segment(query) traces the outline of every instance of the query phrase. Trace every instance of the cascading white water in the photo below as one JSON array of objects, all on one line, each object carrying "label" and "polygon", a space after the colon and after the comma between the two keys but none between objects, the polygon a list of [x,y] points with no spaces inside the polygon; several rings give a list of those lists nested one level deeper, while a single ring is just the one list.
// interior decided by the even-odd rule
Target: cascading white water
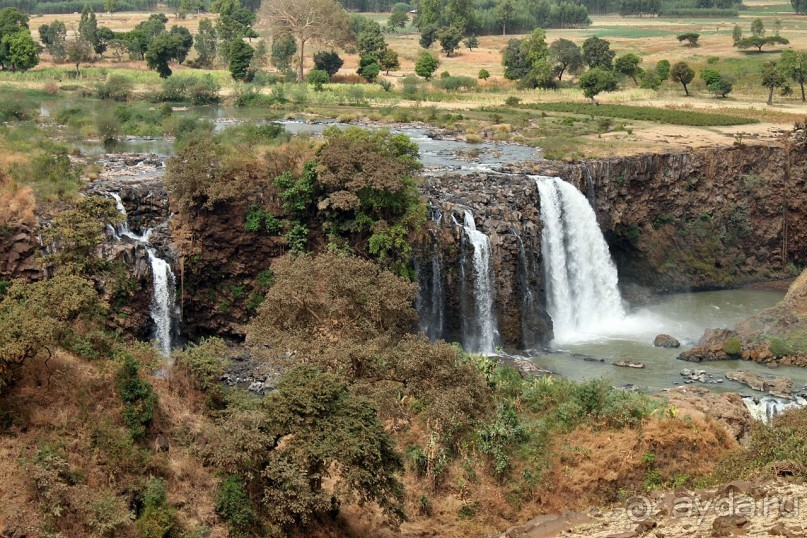
[{"label": "cascading white water", "polygon": [[[487,354],[492,353],[495,349],[498,334],[494,306],[494,291],[490,264],[491,252],[489,238],[483,232],[477,230],[473,216],[469,211],[465,211],[463,227],[465,235],[473,250],[472,262],[473,292],[473,312],[463,311],[463,346],[466,351]],[[468,282],[468,274],[463,281]]]},{"label": "cascading white water", "polygon": [[586,197],[573,186],[556,177],[535,176],[540,196],[541,216],[543,224],[542,239],[542,254],[545,271],[545,281],[547,301],[547,312],[553,320],[555,343],[568,343],[586,339],[588,335],[607,332],[626,317],[618,287],[618,276],[607,245],[598,226],[595,214]]},{"label": "cascading white water", "polygon": [[771,421],[772,418],[788,410],[807,406],[807,400],[798,396],[795,400],[790,400],[768,396],[760,397],[744,397],[743,401],[751,416],[755,419],[767,424]]},{"label": "cascading white water", "polygon": [[153,247],[146,247],[152,270],[153,288],[151,310],[150,314],[156,328],[155,333],[157,344],[161,352],[167,356],[171,353],[173,338],[172,327],[173,315],[175,308],[175,300],[176,280],[169,264],[164,260],[158,257]]},{"label": "cascading white water", "polygon": [[169,356],[172,348],[174,333],[174,319],[177,313],[175,300],[176,286],[176,279],[169,263],[158,256],[156,251],[149,243],[152,231],[148,228],[140,237],[129,230],[126,218],[127,213],[120,196],[116,193],[108,193],[116,202],[116,208],[124,217],[123,223],[118,226],[114,234],[115,238],[127,237],[144,245],[147,253],[152,271],[152,283],[153,289],[150,315],[155,325],[155,336],[157,348],[165,355]]}]

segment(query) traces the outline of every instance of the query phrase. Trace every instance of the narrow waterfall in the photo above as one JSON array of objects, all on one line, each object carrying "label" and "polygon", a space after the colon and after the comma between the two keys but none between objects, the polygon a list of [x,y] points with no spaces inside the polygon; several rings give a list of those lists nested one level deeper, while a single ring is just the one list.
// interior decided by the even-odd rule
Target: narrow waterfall
[{"label": "narrow waterfall", "polygon": [[155,325],[154,335],[158,349],[165,355],[169,356],[171,351],[175,333],[175,319],[179,317],[175,299],[176,293],[176,279],[169,263],[158,256],[156,249],[150,243],[152,229],[146,229],[142,236],[138,236],[130,231],[126,220],[127,212],[118,193],[108,193],[116,202],[117,209],[124,217],[123,223],[119,225],[113,234],[115,238],[126,237],[144,245],[147,253],[152,271],[152,283],[153,289],[150,315]]},{"label": "narrow waterfall", "polygon": [[761,397],[744,397],[743,401],[751,416],[755,419],[767,424],[776,416],[788,410],[807,406],[807,400],[799,396],[794,400],[783,399],[770,396],[763,396]]},{"label": "narrow waterfall", "polygon": [[[432,342],[444,338],[444,314],[445,310],[442,266],[439,239],[435,236],[431,237],[431,252],[428,267],[424,267],[422,262],[416,260],[416,271],[418,275],[419,289],[416,306],[419,314],[421,331],[427,335]],[[442,213],[436,208],[433,213],[432,218],[439,226],[442,220]]]},{"label": "narrow waterfall", "polygon": [[542,236],[542,252],[545,274],[547,311],[553,321],[555,341],[561,343],[578,341],[586,335],[613,328],[625,315],[618,287],[618,276],[607,245],[597,223],[595,213],[585,196],[573,186],[556,177],[536,176],[536,180],[540,198],[540,208],[543,225]]},{"label": "narrow waterfall", "polygon": [[[461,267],[463,288],[462,293],[462,344],[465,351],[477,353],[492,353],[495,349],[498,335],[494,304],[494,291],[492,274],[490,242],[488,236],[477,230],[473,216],[469,211],[465,211],[463,227],[464,235],[472,249],[472,255],[469,261],[465,255],[464,247]],[[467,290],[470,283],[473,290]]]}]

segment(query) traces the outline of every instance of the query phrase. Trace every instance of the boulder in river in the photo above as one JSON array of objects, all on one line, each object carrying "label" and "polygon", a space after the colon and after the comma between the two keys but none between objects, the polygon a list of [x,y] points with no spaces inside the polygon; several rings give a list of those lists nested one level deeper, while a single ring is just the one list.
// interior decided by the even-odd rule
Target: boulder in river
[{"label": "boulder in river", "polygon": [[632,368],[641,369],[645,368],[645,364],[628,360],[621,360],[613,363],[614,366],[625,367]]},{"label": "boulder in river", "polygon": [[680,342],[675,338],[669,335],[665,334],[660,334],[655,337],[653,344],[655,347],[668,348],[676,348],[680,347]]},{"label": "boulder in river", "polygon": [[729,329],[707,329],[695,348],[685,351],[678,355],[678,360],[685,360],[693,362],[731,360],[738,359],[741,348],[741,341],[736,332]]}]

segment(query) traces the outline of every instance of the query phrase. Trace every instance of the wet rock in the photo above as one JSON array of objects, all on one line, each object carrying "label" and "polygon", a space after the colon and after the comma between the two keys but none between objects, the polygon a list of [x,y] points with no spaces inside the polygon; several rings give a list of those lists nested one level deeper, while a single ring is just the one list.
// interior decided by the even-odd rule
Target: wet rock
[{"label": "wet rock", "polygon": [[620,360],[612,363],[614,366],[641,369],[645,368],[645,364],[628,360]]},{"label": "wet rock", "polygon": [[680,342],[672,336],[665,334],[660,334],[655,337],[653,344],[655,347],[668,348],[676,348],[680,347]]},{"label": "wet rock", "polygon": [[555,375],[554,373],[529,360],[518,357],[499,357],[500,364],[516,369],[524,378],[549,377]]},{"label": "wet rock", "polygon": [[768,378],[760,375],[745,371],[735,371],[725,373],[726,378],[745,385],[755,390],[768,393],[774,396],[785,398],[790,398],[794,391],[793,383],[790,379],[783,377]]},{"label": "wet rock", "polygon": [[696,383],[694,382],[709,384],[715,384],[722,383],[723,379],[710,373],[708,373],[704,370],[685,369],[680,372],[680,376],[684,377],[684,383],[687,384]]}]

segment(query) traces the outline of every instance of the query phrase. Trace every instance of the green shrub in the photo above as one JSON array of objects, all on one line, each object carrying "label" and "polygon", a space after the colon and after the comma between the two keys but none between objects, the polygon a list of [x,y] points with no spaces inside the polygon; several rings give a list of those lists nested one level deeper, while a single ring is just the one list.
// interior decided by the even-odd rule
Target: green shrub
[{"label": "green shrub", "polygon": [[509,404],[500,404],[493,418],[478,431],[479,445],[480,451],[488,456],[492,463],[494,475],[499,480],[504,479],[510,467],[511,451],[514,446],[525,441],[527,437],[526,430],[520,423],[515,410]]},{"label": "green shrub", "polygon": [[121,75],[110,75],[106,81],[96,85],[96,93],[99,98],[117,101],[126,101],[131,98],[134,87],[134,85],[130,79]]},{"label": "green shrub", "polygon": [[206,74],[197,79],[192,79],[187,89],[187,96],[193,105],[201,105],[219,103],[219,94],[220,86],[213,78],[210,74]]},{"label": "green shrub", "polygon": [[36,106],[32,101],[21,94],[12,92],[4,91],[2,96],[0,96],[0,121],[27,121],[33,119],[38,112]]},{"label": "green shrub", "polygon": [[505,105],[506,105],[510,107],[515,107],[519,105],[521,103],[521,99],[517,97],[513,96],[510,96],[505,99]]},{"label": "green shrub", "polygon": [[112,492],[104,492],[89,503],[88,508],[88,512],[87,523],[93,531],[93,535],[103,537],[120,535],[123,527],[129,524],[133,518],[133,514],[129,510],[122,498],[118,497]]},{"label": "green shrub", "polygon": [[139,365],[131,354],[123,353],[123,364],[117,374],[117,387],[124,406],[124,420],[134,440],[140,440],[144,438],[152,422],[157,402],[157,396],[151,384],[141,379],[139,375]]},{"label": "green shrub", "polygon": [[739,337],[733,336],[726,340],[723,347],[723,351],[727,354],[733,356],[739,355],[742,350],[742,343]]},{"label": "green shrub", "polygon": [[477,85],[477,80],[471,77],[463,76],[449,76],[447,77],[442,77],[438,80],[434,80],[433,85],[441,89],[449,91],[466,90],[476,89]]},{"label": "green shrub", "polygon": [[151,477],[146,484],[142,497],[143,509],[136,523],[140,538],[167,538],[175,531],[179,530],[176,521],[176,510],[168,504],[167,498],[166,483],[165,479]]},{"label": "green shrub", "polygon": [[219,379],[226,371],[229,362],[227,358],[227,346],[222,339],[215,337],[203,338],[198,344],[190,344],[183,350],[176,354],[177,365],[186,367],[194,377],[200,389],[205,390],[217,385]]},{"label": "green shrub", "polygon": [[488,80],[490,77],[490,73],[485,69],[481,69],[478,74],[478,78],[482,80]]},{"label": "green shrub", "polygon": [[235,534],[245,533],[253,526],[256,515],[246,491],[243,479],[236,475],[230,475],[219,484],[216,499],[215,511],[224,520]]},{"label": "green shrub", "polygon": [[315,91],[323,91],[323,85],[328,83],[331,80],[327,72],[323,70],[314,69],[310,71],[307,76],[307,82],[314,86]]},{"label": "green shrub", "polygon": [[778,337],[770,338],[769,345],[769,349],[771,353],[778,358],[784,357],[793,354],[793,350],[789,344],[783,339]]}]

